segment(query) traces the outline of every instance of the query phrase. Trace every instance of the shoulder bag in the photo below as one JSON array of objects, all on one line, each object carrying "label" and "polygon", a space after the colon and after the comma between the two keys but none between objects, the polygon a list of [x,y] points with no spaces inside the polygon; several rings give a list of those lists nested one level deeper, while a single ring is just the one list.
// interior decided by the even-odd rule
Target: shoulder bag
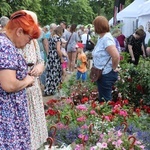
[{"label": "shoulder bag", "polygon": [[89,39],[89,34],[87,34],[86,46],[86,50],[89,50],[90,51],[94,49],[94,45]]},{"label": "shoulder bag", "polygon": [[67,52],[67,47],[70,40],[73,34],[74,33],[72,33],[69,38],[66,44],[65,49]]},{"label": "shoulder bag", "polygon": [[110,61],[111,57],[110,57],[102,69],[99,69],[93,66],[90,71],[90,78],[92,82],[96,82],[97,80],[101,78],[102,74],[103,71],[105,67],[108,63]]}]

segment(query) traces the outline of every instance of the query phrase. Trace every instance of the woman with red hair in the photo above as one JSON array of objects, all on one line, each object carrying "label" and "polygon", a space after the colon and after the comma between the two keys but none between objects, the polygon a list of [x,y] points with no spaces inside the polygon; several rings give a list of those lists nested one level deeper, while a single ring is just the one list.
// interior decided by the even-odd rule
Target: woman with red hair
[{"label": "woman with red hair", "polygon": [[40,33],[39,27],[35,21],[30,14],[23,10],[21,10],[16,12],[11,15],[10,19],[5,28],[5,32],[0,34],[0,93],[1,97],[0,98],[0,149],[15,150],[31,150],[31,145],[30,132],[27,99],[26,91],[25,89],[33,85],[35,77],[28,74],[26,61],[24,59],[18,52],[18,48],[22,48],[33,39],[39,37]]}]

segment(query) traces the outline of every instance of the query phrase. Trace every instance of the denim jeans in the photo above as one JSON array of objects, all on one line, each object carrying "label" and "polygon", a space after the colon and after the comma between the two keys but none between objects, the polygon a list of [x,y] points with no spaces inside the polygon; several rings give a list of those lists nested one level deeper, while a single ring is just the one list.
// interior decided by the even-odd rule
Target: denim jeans
[{"label": "denim jeans", "polygon": [[112,93],[112,87],[117,80],[118,78],[118,73],[113,71],[113,70],[107,74],[102,75],[102,76],[101,78],[97,80],[97,83],[99,95],[99,102],[102,102],[104,99],[107,103],[107,101],[112,100],[112,96],[111,91]]},{"label": "denim jeans", "polygon": [[77,71],[76,78],[78,81],[81,77],[82,81],[86,81],[87,77],[87,72],[81,73],[83,72]]}]

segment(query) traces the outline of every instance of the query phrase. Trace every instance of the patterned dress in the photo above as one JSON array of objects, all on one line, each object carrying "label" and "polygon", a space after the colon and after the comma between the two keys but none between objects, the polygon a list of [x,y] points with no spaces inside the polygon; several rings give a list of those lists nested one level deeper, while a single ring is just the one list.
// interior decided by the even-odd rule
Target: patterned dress
[{"label": "patterned dress", "polygon": [[[48,133],[46,123],[44,108],[43,104],[43,100],[41,90],[40,88],[38,79],[37,78],[33,86],[28,88],[27,89],[28,105],[29,109],[29,113],[31,137],[31,150],[36,150],[41,147],[41,146],[46,140],[48,136]],[[23,55],[23,56],[26,60],[27,63],[39,64],[40,63],[44,64],[44,62],[41,58],[39,46],[36,40],[32,40],[29,45],[28,43],[25,48],[23,50],[19,49],[19,53]],[[30,69],[30,68],[31,67],[27,68]]]},{"label": "patterned dress", "polygon": [[45,89],[44,90],[45,95],[51,95],[55,94],[56,91],[58,86],[61,82],[62,73],[61,62],[60,57],[58,55],[56,47],[57,42],[61,40],[59,36],[54,36],[49,39],[49,51],[47,59],[46,77]]},{"label": "patterned dress", "polygon": [[[30,132],[28,111],[27,102],[27,98],[25,89],[21,90],[17,92],[8,93],[2,89],[1,85],[0,88],[0,150],[30,150]],[[25,78],[27,74],[27,66],[25,61],[21,55],[17,54],[17,50],[14,46],[12,42],[4,35],[0,33],[0,70],[6,69],[10,69],[16,71],[16,77],[19,81]]]}]

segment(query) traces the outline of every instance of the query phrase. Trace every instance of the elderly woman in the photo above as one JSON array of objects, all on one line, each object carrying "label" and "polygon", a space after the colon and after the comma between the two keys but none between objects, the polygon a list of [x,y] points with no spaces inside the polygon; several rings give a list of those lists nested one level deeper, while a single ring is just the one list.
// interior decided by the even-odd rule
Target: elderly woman
[{"label": "elderly woman", "polygon": [[5,33],[0,33],[0,149],[5,150],[30,150],[31,148],[30,129],[29,124],[29,120],[27,102],[26,88],[33,85],[35,77],[28,74],[26,61],[24,59],[18,52],[18,48],[22,48],[34,38],[39,38],[40,32],[38,25],[34,22],[33,18],[29,14],[22,10],[16,12],[11,15],[10,20],[7,24],[5,28]]},{"label": "elderly woman", "polygon": [[115,43],[114,39],[110,33],[108,21],[105,17],[101,16],[99,16],[95,18],[93,22],[95,30],[95,34],[96,33],[101,37],[99,37],[94,49],[92,53],[93,57],[94,66],[99,69],[105,68],[104,69],[102,73],[102,77],[97,80],[97,83],[99,95],[99,102],[102,102],[103,100],[107,101],[112,100],[112,94],[111,96],[112,87],[117,79],[118,75],[118,74],[116,70],[117,67],[119,62],[119,53],[115,45]]},{"label": "elderly woman", "polygon": [[[39,45],[36,39],[32,39],[23,49],[18,49],[18,51],[24,58],[29,66],[28,67],[28,73],[36,78],[35,79],[34,85],[26,89],[28,101],[29,116],[30,126],[31,144],[31,150],[36,150],[40,148],[46,141],[48,136],[48,133],[46,123],[44,108],[43,104],[43,100],[41,91],[38,78],[43,72],[44,70],[44,60],[41,58]],[[38,25],[37,16],[29,11],[26,11],[29,15],[30,13],[36,24],[37,23]]]},{"label": "elderly woman", "polygon": [[8,22],[9,20],[9,18],[5,16],[2,16],[0,19],[0,23],[2,30],[1,28],[0,32],[3,32],[4,28]]}]

